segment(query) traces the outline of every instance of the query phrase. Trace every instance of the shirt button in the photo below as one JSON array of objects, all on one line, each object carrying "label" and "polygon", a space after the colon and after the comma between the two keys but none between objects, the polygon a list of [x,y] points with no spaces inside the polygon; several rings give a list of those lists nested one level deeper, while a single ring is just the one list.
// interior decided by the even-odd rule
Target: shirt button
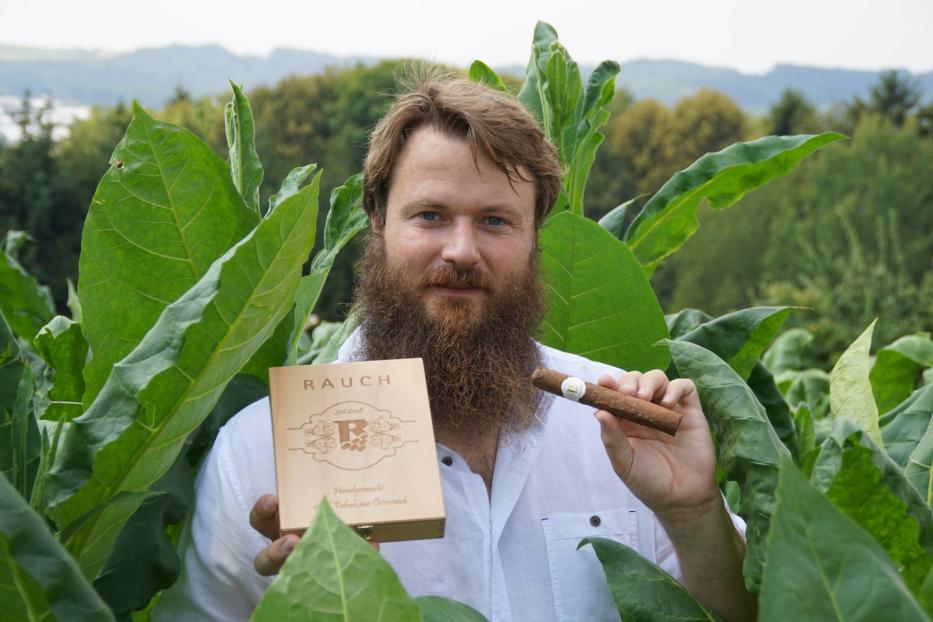
[{"label": "shirt button", "polygon": [[601,523],[601,518],[597,515],[592,515],[589,520],[590,524],[594,527],[599,527]]},{"label": "shirt button", "polygon": [[453,464],[453,459],[449,456],[443,456],[442,461],[445,465],[450,466]]}]

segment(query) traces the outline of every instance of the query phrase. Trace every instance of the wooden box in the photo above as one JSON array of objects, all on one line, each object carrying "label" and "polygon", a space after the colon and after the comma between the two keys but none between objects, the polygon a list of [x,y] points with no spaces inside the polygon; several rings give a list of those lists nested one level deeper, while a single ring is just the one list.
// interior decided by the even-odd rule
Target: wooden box
[{"label": "wooden box", "polygon": [[370,535],[380,542],[444,537],[445,513],[422,359],[404,359],[333,364],[280,367],[269,369],[271,410],[281,533],[302,533],[309,525],[321,498],[325,496],[338,516],[365,537]]}]

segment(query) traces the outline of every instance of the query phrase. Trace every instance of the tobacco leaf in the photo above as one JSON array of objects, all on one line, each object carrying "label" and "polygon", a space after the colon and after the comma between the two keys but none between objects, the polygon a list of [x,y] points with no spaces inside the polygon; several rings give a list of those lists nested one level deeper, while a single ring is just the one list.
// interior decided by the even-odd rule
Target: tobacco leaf
[{"label": "tobacco leaf", "polygon": [[93,355],[84,371],[86,390],[83,400],[85,407],[89,406],[109,376],[114,365],[134,350],[165,309],[198,282],[217,258],[253,229],[260,217],[247,207],[233,183],[229,168],[207,144],[186,129],[156,120],[134,103],[133,118],[111,158],[111,166],[101,179],[90,206],[83,231],[78,284],[83,317],[82,330]]},{"label": "tobacco leaf", "polygon": [[906,467],[910,456],[923,437],[933,415],[933,383],[919,388],[903,401],[880,418],[880,424],[882,428],[882,436],[888,456],[902,467]]},{"label": "tobacco leaf", "polygon": [[[299,282],[292,311],[283,319],[273,335],[242,370],[268,384],[268,367],[296,364],[302,335],[336,258],[345,246],[358,234],[369,226],[369,219],[362,207],[362,178],[359,174],[350,177],[345,183],[332,191],[330,198],[330,207],[325,221],[323,245],[314,256],[308,274],[303,276]],[[307,172],[303,169],[295,169],[295,182],[287,182],[275,199],[287,195]]]},{"label": "tobacco leaf", "polygon": [[228,156],[231,176],[234,184],[242,197],[247,207],[258,215],[260,214],[259,193],[263,177],[263,170],[255,146],[255,126],[250,104],[241,87],[231,81],[230,84],[233,91],[233,99],[225,105],[225,127],[228,146]]},{"label": "tobacco leaf", "polygon": [[664,315],[647,279],[628,249],[597,223],[572,213],[560,213],[550,218],[540,234],[542,276],[548,298],[548,311],[539,329],[539,339],[547,345],[626,369],[666,368],[670,358],[665,350],[654,346],[657,341],[668,336]]},{"label": "tobacco leaf", "polygon": [[627,230],[624,239],[649,276],[664,258],[677,250],[700,227],[695,212],[702,199],[707,199],[713,209],[721,210],[731,206],[750,191],[790,172],[804,158],[824,145],[845,138],[841,134],[830,132],[817,135],[806,135],[785,137],[771,136],[748,142],[736,143],[718,152],[706,154],[685,169],[675,174],[646,204]]},{"label": "tobacco leaf", "polygon": [[[292,307],[302,265],[313,243],[317,204],[317,183],[283,201],[247,236],[216,261],[195,285],[167,308],[137,347],[115,366],[101,392],[85,413],[72,421],[51,472],[49,513],[63,530],[79,519],[84,521],[67,540],[67,545],[88,577],[94,577],[106,559],[119,532],[143,499],[131,495],[147,491],[173,464],[189,436],[208,415],[232,377],[256,351]],[[110,504],[120,495],[135,501]]]},{"label": "tobacco leaf", "polygon": [[774,507],[780,459],[791,456],[772,427],[763,406],[757,400],[751,390],[727,363],[705,348],[687,341],[669,340],[668,344],[674,364],[681,377],[690,378],[695,384],[706,416],[714,430],[718,441],[719,464],[726,479],[738,482],[741,493],[739,513],[747,524],[746,537],[748,545],[744,566],[746,584],[753,593],[758,591],[765,558],[765,543]]},{"label": "tobacco leaf", "polygon": [[719,619],[716,615],[697,601],[673,577],[632,549],[616,541],[605,538],[583,538],[578,547],[592,545],[606,575],[610,590],[622,619],[626,621],[655,622],[666,622],[670,620],[693,621],[715,621]]},{"label": "tobacco leaf", "polygon": [[777,333],[793,309],[789,307],[753,307],[726,314],[703,323],[678,337],[678,339],[698,344],[714,352],[729,364],[743,379],[747,380],[758,360]]},{"label": "tobacco leaf", "polygon": [[885,455],[856,424],[847,419],[839,419],[834,422],[833,430],[824,442],[812,472],[811,481],[831,501],[874,538],[894,561],[909,588],[916,594],[933,564],[933,514],[925,501],[909,483],[902,470]]},{"label": "tobacco leaf", "polygon": [[872,439],[878,446],[884,446],[879,425],[879,416],[869,377],[869,351],[876,319],[843,353],[830,373],[830,410],[833,418],[847,417],[858,424]]},{"label": "tobacco leaf", "polygon": [[927,618],[900,576],[891,560],[875,540],[813,487],[787,459],[782,461],[777,492],[777,501],[767,545],[768,562],[764,569],[759,605],[759,620],[763,622],[794,620],[878,620],[921,621]]},{"label": "tobacco leaf", "polygon": [[893,408],[909,396],[913,389],[919,372],[924,369],[933,367],[933,342],[928,335],[908,335],[900,338],[877,351],[876,356],[869,375],[873,392],[879,411],[883,413]]},{"label": "tobacco leaf", "polygon": [[49,532],[42,518],[33,512],[4,476],[0,476],[0,600],[2,607],[0,618],[7,620],[55,620],[81,622],[93,622],[113,620],[113,614],[82,575],[74,561]]},{"label": "tobacco leaf", "polygon": [[279,621],[285,619],[319,620],[416,622],[421,620],[421,608],[405,591],[393,569],[374,548],[343,523],[332,510],[325,497],[319,505],[311,525],[287,559],[251,616],[251,622]]}]

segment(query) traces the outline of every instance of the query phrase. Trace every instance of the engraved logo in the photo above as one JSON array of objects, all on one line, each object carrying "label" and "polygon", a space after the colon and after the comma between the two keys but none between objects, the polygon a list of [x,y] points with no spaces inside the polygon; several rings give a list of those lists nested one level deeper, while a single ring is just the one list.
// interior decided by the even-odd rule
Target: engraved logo
[{"label": "engraved logo", "polygon": [[288,428],[301,442],[301,446],[289,448],[313,455],[314,460],[327,463],[337,468],[348,470],[359,470],[368,468],[396,454],[396,450],[406,444],[402,432],[403,424],[411,422],[394,417],[390,411],[377,408],[369,404],[353,401],[344,401],[332,405],[320,413],[312,414],[307,422],[297,428]]}]

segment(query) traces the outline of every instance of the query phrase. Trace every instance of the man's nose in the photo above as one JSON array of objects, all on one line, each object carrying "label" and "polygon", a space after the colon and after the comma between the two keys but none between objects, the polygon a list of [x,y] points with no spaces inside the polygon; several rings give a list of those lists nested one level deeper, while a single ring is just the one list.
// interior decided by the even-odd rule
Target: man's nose
[{"label": "man's nose", "polygon": [[449,229],[449,234],[445,242],[442,252],[442,259],[446,262],[465,267],[476,265],[480,259],[475,230],[472,222],[456,221]]}]

